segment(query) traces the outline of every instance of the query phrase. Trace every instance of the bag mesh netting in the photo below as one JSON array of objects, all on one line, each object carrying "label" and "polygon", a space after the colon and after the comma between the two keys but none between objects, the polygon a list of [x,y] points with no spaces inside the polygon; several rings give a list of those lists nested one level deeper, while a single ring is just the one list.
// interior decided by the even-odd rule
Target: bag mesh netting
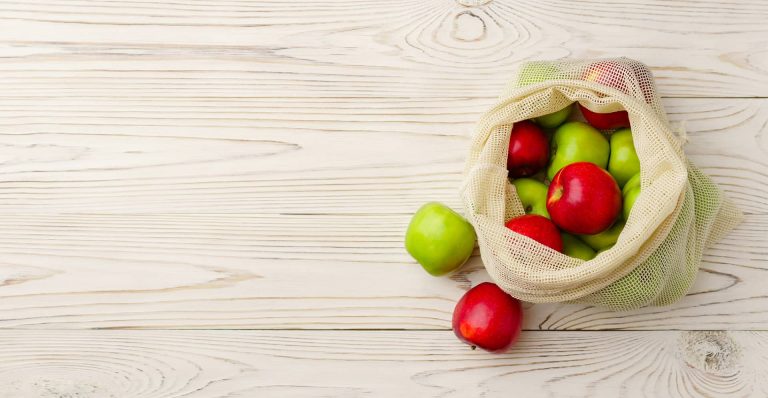
[{"label": "bag mesh netting", "polygon": [[[621,311],[649,305],[668,305],[687,293],[699,268],[703,250],[738,224],[742,215],[711,180],[686,159],[681,140],[672,130],[655,89],[651,73],[643,63],[626,58],[613,59],[534,62],[523,64],[497,103],[479,121],[465,168],[461,194],[466,216],[476,229],[482,260],[490,275],[499,286],[516,298],[532,302],[580,302]],[[553,113],[577,101],[592,111],[603,113],[626,110],[629,115],[634,144],[641,166],[641,190],[616,244],[590,261],[570,257],[504,227],[505,221],[525,213],[509,179],[506,165],[511,128],[515,122]]]}]

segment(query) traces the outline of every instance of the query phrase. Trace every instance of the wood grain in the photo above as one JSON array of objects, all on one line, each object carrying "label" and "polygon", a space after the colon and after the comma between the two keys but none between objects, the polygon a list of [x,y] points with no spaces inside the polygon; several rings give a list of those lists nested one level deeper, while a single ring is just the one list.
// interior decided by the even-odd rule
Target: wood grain
[{"label": "wood grain", "polygon": [[[472,283],[485,278],[477,260],[451,280],[434,280],[423,275],[404,254],[400,240],[409,213],[426,200],[439,200],[457,207],[456,188],[473,122],[490,103],[516,61],[578,47],[628,36],[648,41],[659,37],[635,34],[642,24],[667,13],[666,49],[617,47],[571,55],[632,55],[651,63],[666,96],[713,95],[722,97],[764,95],[759,53],[734,69],[724,65],[740,47],[753,44],[763,29],[761,4],[650,3],[633,18],[617,18],[609,36],[588,15],[575,23],[562,2],[542,10],[579,27],[567,33],[552,23],[530,24],[531,3],[494,2],[481,9],[465,9],[446,2],[404,2],[384,7],[371,2],[360,8],[341,2],[305,9],[304,18],[271,3],[180,3],[176,5],[108,2],[1,3],[2,75],[5,89],[0,94],[0,248],[4,268],[0,325],[8,327],[70,327],[445,328],[454,300]],[[750,220],[710,253],[693,294],[675,307],[618,314],[577,306],[545,305],[530,310],[528,329],[633,329],[696,328],[765,329],[764,294],[760,282],[765,267],[766,163],[766,99],[665,99],[672,120],[685,120],[692,139],[686,150],[750,215]],[[348,17],[374,10],[349,31]],[[695,24],[716,16],[729,15],[726,24]],[[431,40],[448,40],[458,47],[425,46]],[[682,44],[691,30],[704,39]],[[639,6],[624,3],[620,12],[629,14]],[[718,73],[689,70],[693,64]],[[520,26],[529,29],[524,36],[514,36]],[[272,22],[253,24],[248,18]]]},{"label": "wood grain", "polygon": [[[453,304],[470,285],[488,279],[477,256],[459,273],[449,278],[431,278],[409,259],[400,246],[401,232],[385,225],[382,232],[375,232],[375,222],[386,222],[388,218],[335,217],[350,224],[329,223],[324,217],[280,218],[217,215],[213,216],[162,217],[77,215],[49,217],[3,217],[3,221],[14,225],[14,233],[0,236],[2,295],[0,302],[0,327],[84,328],[323,328],[422,329],[449,328]],[[752,216],[762,221],[751,220],[708,253],[692,294],[671,307],[646,309],[627,313],[614,313],[590,307],[570,305],[537,305],[527,309],[527,329],[766,329],[768,314],[764,308],[765,248],[765,216]],[[356,233],[354,226],[369,221],[372,235]],[[308,224],[324,230],[307,234],[295,228]],[[276,227],[269,224],[277,219],[294,222]]]},{"label": "wood grain", "polygon": [[[29,397],[478,396],[568,397],[767,396],[765,365],[768,354],[768,314],[764,281],[768,275],[768,41],[768,5],[760,1],[569,1],[495,0],[482,7],[464,7],[450,0],[404,1],[175,1],[0,0],[0,341],[0,397]],[[746,222],[707,253],[693,292],[674,306],[616,313],[579,305],[526,305],[526,331],[514,352],[496,356],[468,349],[447,330],[454,303],[470,285],[488,279],[478,256],[451,278],[428,277],[402,250],[402,234],[412,210],[434,199],[458,208],[457,187],[474,121],[491,105],[517,64],[524,60],[625,55],[650,64],[672,121],[686,123],[690,138],[686,152],[749,214]],[[176,329],[265,329],[261,330],[180,330]]]},{"label": "wood grain", "polygon": [[[451,279],[434,279],[423,273],[402,249],[402,235],[411,212],[427,200],[439,200],[458,208],[456,193],[468,137],[422,132],[399,134],[384,125],[364,134],[339,132],[292,134],[239,131],[239,135],[223,136],[219,129],[166,127],[167,133],[106,133],[89,136],[65,131],[0,135],[3,181],[0,185],[0,281],[0,326],[60,328],[302,328],[447,329],[454,302],[472,284],[487,278],[478,258]],[[537,305],[528,310],[527,329],[765,329],[768,324],[763,283],[766,273],[768,196],[765,99],[678,99],[665,101],[672,121],[686,121],[690,137],[687,151],[749,215],[745,223],[707,254],[693,294],[674,306],[618,314],[574,305]],[[434,109],[421,109],[422,124],[438,130],[440,113],[454,114],[469,131],[473,112],[456,104]],[[413,123],[393,113],[387,117],[406,127]],[[106,131],[120,130],[120,125],[109,124]],[[137,113],[131,120],[154,116]]]},{"label": "wood grain", "polygon": [[[88,108],[87,115],[56,104],[59,113],[43,125],[21,123],[27,111],[18,108],[23,101],[14,101],[13,109],[0,103],[0,173],[0,213],[168,213],[349,214],[371,213],[406,214],[428,200],[441,200],[458,207],[457,190],[472,128],[483,108],[478,104],[457,102],[407,110],[400,104],[388,109],[385,102],[370,103],[342,100],[347,108],[316,106],[323,118],[342,119],[347,112],[354,112],[357,122],[337,123],[334,129],[318,130],[312,122],[296,121],[290,112],[277,116],[253,116],[251,128],[229,126],[225,115],[213,126],[157,126],[157,119],[183,119],[175,109],[145,111],[140,108],[124,118],[109,120],[112,110],[101,107]],[[766,192],[766,133],[768,117],[765,99],[670,99],[665,101],[672,121],[686,121],[691,138],[686,152],[711,175],[749,213],[767,213],[768,207],[760,193]],[[286,129],[271,130],[257,125],[259,118],[282,118]],[[226,113],[231,109],[224,103],[209,103],[202,108]],[[97,118],[105,121],[96,127],[86,125]],[[27,102],[25,108],[35,108],[34,102]],[[368,129],[364,131],[344,131],[351,128]],[[444,119],[452,120],[448,130]]]},{"label": "wood grain", "polygon": [[496,355],[472,350],[455,339],[451,332],[267,331],[55,331],[1,331],[0,338],[6,343],[0,346],[0,389],[6,397],[213,397],[296,396],[351,397],[366,396],[497,397],[513,395],[528,397],[741,397],[764,396],[768,390],[764,364],[768,354],[768,335],[764,332],[536,332],[525,333],[511,353]]},{"label": "wood grain", "polygon": [[[170,3],[67,1],[0,2],[0,141],[3,162],[0,169],[0,212],[219,213],[367,213],[359,204],[376,203],[378,212],[405,214],[425,200],[440,198],[457,205],[454,193],[473,123],[498,93],[519,61],[574,56],[631,55],[651,64],[664,96],[765,97],[768,93],[766,53],[763,39],[768,8],[759,2],[656,2],[574,6],[568,2],[496,1],[479,8],[467,8],[450,1],[349,2],[338,0],[321,3],[179,1]],[[766,115],[758,111],[764,103],[712,101],[694,110],[709,130],[715,111],[728,123],[745,123],[763,132]],[[761,141],[756,149],[741,142],[751,154],[765,147]],[[745,198],[739,204],[753,207],[755,198]]]},{"label": "wood grain", "polygon": [[4,88],[15,96],[122,97],[146,98],[161,102],[163,98],[308,98],[369,97],[406,99],[426,96],[451,99],[472,97],[489,98],[495,96],[517,62],[534,58],[627,56],[644,60],[653,67],[665,96],[751,97],[768,95],[768,61],[765,38],[768,9],[763,1],[726,2],[718,0],[696,1],[593,2],[578,4],[564,0],[547,2],[498,0],[474,9],[446,0],[376,2],[335,0],[319,2],[227,2],[190,0],[169,2],[43,1],[0,1],[0,35]]}]

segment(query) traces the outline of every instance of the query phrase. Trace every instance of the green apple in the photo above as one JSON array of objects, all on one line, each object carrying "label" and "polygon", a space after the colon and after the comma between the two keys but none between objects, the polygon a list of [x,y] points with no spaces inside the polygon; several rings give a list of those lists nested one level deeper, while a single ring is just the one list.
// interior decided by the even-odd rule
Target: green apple
[{"label": "green apple", "polygon": [[405,247],[409,254],[420,263],[425,270],[432,275],[437,276],[446,274],[462,266],[471,255],[474,249],[476,237],[475,232],[471,224],[459,214],[441,203],[432,202],[424,205],[414,214],[408,227],[405,238]]},{"label": "green apple", "polygon": [[608,170],[617,182],[620,187],[623,187],[628,180],[635,175],[640,172],[640,162],[634,147],[631,130],[626,128],[614,132],[610,137],[610,157],[608,165]]},{"label": "green apple", "polygon": [[628,219],[632,208],[636,200],[640,193],[640,187],[629,191],[625,197],[624,195],[623,210],[623,218]]},{"label": "green apple", "polygon": [[591,247],[596,250],[600,250],[608,248],[614,245],[618,239],[619,236],[625,225],[624,220],[619,220],[606,230],[600,233],[591,235],[578,235],[582,240]]},{"label": "green apple", "polygon": [[559,111],[535,118],[534,121],[539,125],[546,128],[555,128],[564,123],[571,113],[573,107],[573,103],[560,110]]},{"label": "green apple", "polygon": [[622,189],[623,199],[623,216],[626,221],[629,217],[630,212],[635,202],[641,191],[640,176],[639,172],[629,179]]},{"label": "green apple", "polygon": [[656,265],[651,261],[646,261],[630,272],[630,273],[596,293],[602,297],[609,298],[615,305],[624,308],[616,308],[624,310],[634,308],[639,304],[644,305],[657,296],[660,289],[664,284],[659,282],[665,279],[664,271],[667,268]]},{"label": "green apple", "polygon": [[547,173],[549,180],[552,180],[555,174],[562,168],[572,163],[579,162],[590,162],[600,167],[605,169],[608,164],[610,149],[608,140],[596,129],[583,122],[573,121],[564,124],[557,129],[552,139],[551,148],[551,162],[548,168]]},{"label": "green apple", "polygon": [[549,62],[529,62],[521,69],[518,75],[518,88],[532,84],[540,83],[557,77],[559,72],[558,68],[553,65]]},{"label": "green apple", "polygon": [[586,261],[590,260],[596,256],[595,251],[577,237],[567,233],[561,233],[561,235],[563,246],[563,253],[571,257],[578,258]]},{"label": "green apple", "polygon": [[546,203],[548,187],[541,182],[537,180],[529,178],[517,178],[512,183],[515,187],[518,195],[525,209],[526,214],[537,214],[549,218],[549,214],[546,208]]},{"label": "green apple", "polygon": [[626,195],[628,191],[636,188],[640,188],[641,184],[641,175],[638,171],[638,173],[632,176],[626,183],[622,189],[622,195]]}]

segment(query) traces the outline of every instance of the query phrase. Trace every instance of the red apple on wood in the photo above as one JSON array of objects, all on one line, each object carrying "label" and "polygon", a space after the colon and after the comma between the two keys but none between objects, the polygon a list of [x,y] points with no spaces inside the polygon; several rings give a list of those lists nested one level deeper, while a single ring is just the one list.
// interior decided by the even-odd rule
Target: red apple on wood
[{"label": "red apple on wood", "polygon": [[457,304],[454,310],[452,321],[452,328],[457,337],[462,341],[490,352],[503,352],[510,348],[516,341],[522,328],[523,311],[520,302],[492,283],[484,282],[467,291]]},{"label": "red apple on wood", "polygon": [[615,180],[607,171],[589,162],[577,162],[564,167],[554,177],[548,190],[547,201],[547,209],[553,222],[562,229],[573,234],[597,234],[609,228],[614,222],[622,207],[622,201],[621,192]]},{"label": "red apple on wood", "polygon": [[549,143],[546,136],[539,126],[530,121],[527,120],[516,122],[513,126],[510,137],[507,165],[510,176],[515,178],[529,176],[536,173],[547,165],[549,158]]},{"label": "red apple on wood", "polygon": [[559,231],[556,225],[547,218],[540,215],[532,214],[527,214],[511,219],[504,225],[511,230],[520,234],[524,235],[557,251],[562,252],[562,239]]}]

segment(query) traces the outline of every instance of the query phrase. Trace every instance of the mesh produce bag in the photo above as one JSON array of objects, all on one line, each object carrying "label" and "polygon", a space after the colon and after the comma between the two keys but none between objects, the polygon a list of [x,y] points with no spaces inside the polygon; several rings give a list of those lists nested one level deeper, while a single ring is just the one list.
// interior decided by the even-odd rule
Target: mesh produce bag
[{"label": "mesh produce bag", "polygon": [[[741,214],[711,180],[686,159],[682,149],[682,141],[671,129],[654,86],[652,75],[644,64],[627,58],[536,62],[523,64],[498,102],[480,118],[465,169],[461,193],[466,216],[476,229],[481,256],[490,275],[499,286],[515,297],[529,302],[576,302],[597,305],[616,310],[624,310],[650,305],[668,305],[687,293],[699,268],[703,250],[730,230],[741,220]],[[626,110],[629,114],[634,145],[641,164],[641,190],[616,244],[590,261],[570,257],[506,228],[505,221],[524,214],[524,209],[508,177],[506,165],[511,128],[515,122],[553,113],[576,101],[592,111],[602,113]]]}]

